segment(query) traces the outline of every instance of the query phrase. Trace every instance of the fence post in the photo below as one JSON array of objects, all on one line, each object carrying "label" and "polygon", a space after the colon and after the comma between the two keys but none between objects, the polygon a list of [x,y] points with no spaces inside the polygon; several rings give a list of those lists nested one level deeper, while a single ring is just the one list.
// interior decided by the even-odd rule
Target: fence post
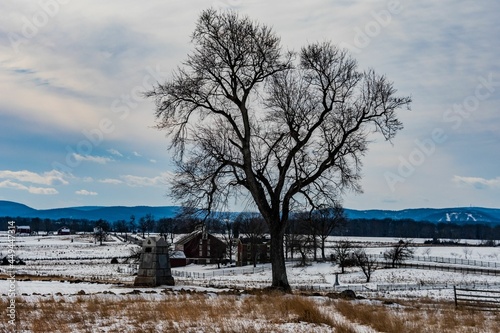
[{"label": "fence post", "polygon": [[458,307],[458,303],[456,290],[456,286],[453,287],[454,293],[455,306],[456,308]]}]

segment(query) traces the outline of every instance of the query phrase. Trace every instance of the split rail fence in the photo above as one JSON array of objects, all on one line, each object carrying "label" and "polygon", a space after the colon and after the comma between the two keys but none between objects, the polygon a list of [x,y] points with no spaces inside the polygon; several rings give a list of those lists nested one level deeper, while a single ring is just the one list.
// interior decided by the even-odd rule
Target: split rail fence
[{"label": "split rail fence", "polygon": [[453,287],[454,291],[455,306],[459,307],[475,308],[493,310],[500,310],[500,291],[487,290],[471,289]]}]

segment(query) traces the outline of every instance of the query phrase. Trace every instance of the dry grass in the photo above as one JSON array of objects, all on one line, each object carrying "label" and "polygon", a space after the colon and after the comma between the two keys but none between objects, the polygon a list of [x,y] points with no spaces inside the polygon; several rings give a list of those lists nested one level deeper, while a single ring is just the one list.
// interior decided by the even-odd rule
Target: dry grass
[{"label": "dry grass", "polygon": [[[321,311],[317,303],[304,297],[271,293],[255,295],[219,295],[200,293],[169,293],[163,294],[117,295],[77,295],[65,298],[41,297],[36,302],[19,299],[16,305],[17,317],[22,319],[18,321],[17,330],[36,333],[47,332],[94,332],[98,329],[107,332],[199,332],[201,328],[205,332],[281,332],[280,325],[291,323],[300,323],[301,327],[319,328],[318,332],[328,332],[338,324]],[[1,329],[8,329],[6,325],[2,323]]]},{"label": "dry grass", "polygon": [[470,310],[458,309],[448,302],[441,302],[425,300],[417,300],[413,302],[403,302],[399,304],[392,303],[389,305],[380,303],[376,304],[372,303],[341,301],[337,302],[336,309],[349,321],[369,326],[379,332],[394,333],[404,332],[413,333],[425,332],[432,333],[472,333],[497,332],[500,318],[499,314],[494,312],[474,311]]},{"label": "dry grass", "polygon": [[[57,332],[63,333],[70,332],[209,332],[226,333],[247,332],[252,333],[275,332],[322,332],[353,333],[357,332],[357,325],[366,325],[379,332],[444,332],[462,333],[494,332],[500,323],[499,317],[496,313],[465,310],[456,310],[450,303],[437,303],[430,300],[426,300],[389,305],[381,302],[351,301],[320,298],[260,291],[249,294],[215,294],[184,292],[173,292],[146,294],[112,295],[78,295],[61,297],[41,296],[36,301],[19,298],[17,302],[18,331],[38,333]],[[0,332],[12,332],[4,321],[0,321]],[[7,302],[2,298],[0,306],[7,307]]]}]

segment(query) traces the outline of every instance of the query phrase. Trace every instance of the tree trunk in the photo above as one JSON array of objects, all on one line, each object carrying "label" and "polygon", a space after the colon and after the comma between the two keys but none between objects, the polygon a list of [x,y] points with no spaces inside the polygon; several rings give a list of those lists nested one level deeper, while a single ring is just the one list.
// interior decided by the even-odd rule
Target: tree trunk
[{"label": "tree trunk", "polygon": [[314,249],[313,257],[314,257],[313,259],[316,263],[317,261],[317,239],[315,233],[313,233],[313,251]]},{"label": "tree trunk", "polygon": [[325,261],[326,261],[325,250],[325,238],[322,238],[321,241],[321,250],[322,260]]},{"label": "tree trunk", "polygon": [[284,240],[284,231],[280,228],[276,226],[271,226],[270,230],[271,240],[271,251],[270,256],[272,268],[272,288],[279,289],[288,292],[292,290],[288,282],[285,263],[283,242]]}]

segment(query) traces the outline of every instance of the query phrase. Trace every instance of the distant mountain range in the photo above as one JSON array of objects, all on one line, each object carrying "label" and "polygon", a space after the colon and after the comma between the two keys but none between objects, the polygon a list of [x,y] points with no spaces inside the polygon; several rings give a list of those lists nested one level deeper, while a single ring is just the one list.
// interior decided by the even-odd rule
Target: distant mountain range
[{"label": "distant mountain range", "polygon": [[346,215],[351,219],[385,219],[387,218],[397,220],[409,219],[417,221],[427,221],[436,223],[443,222],[447,222],[461,224],[476,224],[483,223],[500,224],[500,209],[476,207],[459,207],[455,208],[427,208],[407,209],[394,211],[390,210],[357,210],[345,209]]},{"label": "distant mountain range", "polygon": [[[66,218],[95,220],[102,219],[112,222],[118,220],[129,220],[133,214],[137,219],[151,213],[156,219],[174,217],[179,211],[181,207],[177,206],[136,206],[132,207],[120,206],[112,206],[108,207],[96,206],[90,206],[59,208],[39,210],[19,203],[0,200],[0,216],[19,217],[34,217],[55,219]],[[395,211],[387,210],[361,210],[345,209],[346,216],[351,219],[392,219],[396,220],[411,219],[417,221],[427,221],[436,223],[441,222],[449,222],[463,224],[476,224],[481,223],[496,224],[500,224],[500,209],[485,208],[477,207],[460,207],[458,208],[442,208],[438,209],[430,208],[407,209]]]},{"label": "distant mountain range", "polygon": [[122,206],[111,206],[107,207],[99,206],[88,206],[61,208],[47,209],[38,210],[19,203],[7,201],[0,201],[0,216],[19,217],[32,217],[56,219],[65,218],[81,219],[96,220],[103,219],[111,222],[119,220],[130,220],[131,215],[134,215],[137,219],[151,213],[156,219],[164,217],[174,217],[179,211],[181,207],[175,206],[163,206],[159,207],[139,206],[130,207]]}]

